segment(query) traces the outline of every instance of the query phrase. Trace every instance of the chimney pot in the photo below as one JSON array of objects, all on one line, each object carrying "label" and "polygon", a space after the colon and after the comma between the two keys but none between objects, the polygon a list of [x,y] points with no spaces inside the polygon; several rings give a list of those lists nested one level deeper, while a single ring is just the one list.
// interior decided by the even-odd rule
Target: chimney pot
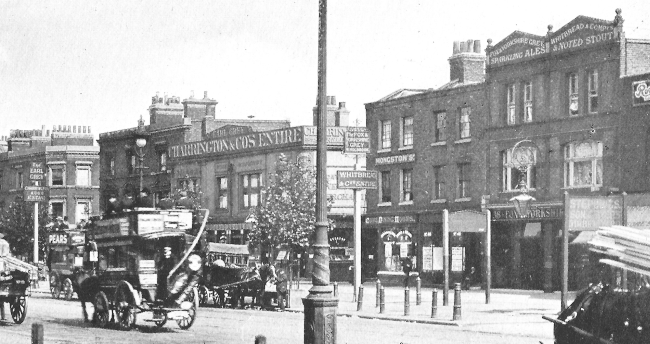
[{"label": "chimney pot", "polygon": [[194,90],[191,90],[190,97],[190,98],[194,98]]},{"label": "chimney pot", "polygon": [[339,109],[345,109],[346,105],[346,102],[339,102]]},{"label": "chimney pot", "polygon": [[474,40],[474,53],[481,53],[481,41],[479,40]]},{"label": "chimney pot", "polygon": [[73,128],[73,133],[76,133],[77,131],[77,126],[73,126],[72,130]]},{"label": "chimney pot", "polygon": [[208,99],[208,91],[204,91],[204,99]]},{"label": "chimney pot", "polygon": [[332,96],[331,99],[331,105],[332,105],[336,106],[337,104],[336,100],[336,96]]},{"label": "chimney pot", "polygon": [[462,53],[466,51],[466,42],[462,41],[461,43],[460,41],[460,53]]},{"label": "chimney pot", "polygon": [[454,41],[453,44],[453,55],[460,53],[460,42],[458,41]]},{"label": "chimney pot", "polygon": [[466,45],[466,52],[470,53],[473,52],[474,39],[468,39]]}]

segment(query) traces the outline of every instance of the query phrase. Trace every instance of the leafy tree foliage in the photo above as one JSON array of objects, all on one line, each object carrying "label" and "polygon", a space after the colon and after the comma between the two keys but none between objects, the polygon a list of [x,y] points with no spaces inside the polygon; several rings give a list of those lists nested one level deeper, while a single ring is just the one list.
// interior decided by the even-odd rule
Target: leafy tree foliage
[{"label": "leafy tree foliage", "polygon": [[270,174],[267,185],[262,188],[262,202],[253,211],[254,219],[253,228],[249,233],[250,244],[254,246],[261,245],[263,250],[267,251],[282,245],[287,245],[291,247],[301,246],[306,247],[314,230],[316,218],[316,170],[310,163],[289,160],[283,153],[278,158],[274,174]]},{"label": "leafy tree foliage", "polygon": [[[0,232],[5,233],[5,238],[9,243],[11,247],[13,255],[20,255],[33,258],[33,231],[34,221],[33,217],[34,211],[34,202],[25,202],[21,200],[17,200],[0,209]],[[51,220],[48,214],[47,203],[40,202],[39,207],[39,258],[44,258],[47,235],[46,226]]]}]

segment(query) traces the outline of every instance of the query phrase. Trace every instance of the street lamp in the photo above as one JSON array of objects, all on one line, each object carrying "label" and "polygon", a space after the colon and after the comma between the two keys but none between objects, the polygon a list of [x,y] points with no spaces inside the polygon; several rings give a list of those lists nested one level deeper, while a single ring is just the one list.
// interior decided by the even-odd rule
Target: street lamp
[{"label": "street lamp", "polygon": [[143,188],[143,169],[144,169],[148,168],[144,166],[144,155],[145,157],[144,149],[145,145],[146,147],[147,142],[146,138],[142,137],[138,137],[140,138],[137,138],[135,143],[138,148],[138,150],[136,150],[136,154],[138,158],[138,166],[136,167],[139,171],[139,194],[142,192]]},{"label": "street lamp", "polygon": [[518,189],[521,193],[509,200],[515,205],[515,211],[520,218],[527,216],[532,201],[536,200],[535,198],[528,194],[528,188],[527,177],[529,170],[529,166],[535,163],[536,155],[536,148],[531,140],[523,140],[518,142],[513,146],[511,156],[511,165],[519,170],[519,176]]}]

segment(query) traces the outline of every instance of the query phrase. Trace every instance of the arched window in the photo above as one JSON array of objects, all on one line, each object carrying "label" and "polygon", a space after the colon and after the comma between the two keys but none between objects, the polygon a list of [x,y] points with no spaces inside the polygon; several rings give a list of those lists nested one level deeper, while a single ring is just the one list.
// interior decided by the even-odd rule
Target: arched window
[{"label": "arched window", "polygon": [[581,142],[574,142],[567,144],[564,148],[564,177],[564,187],[597,187],[602,186],[603,164],[602,160],[603,152],[603,144],[599,141],[585,141]]}]

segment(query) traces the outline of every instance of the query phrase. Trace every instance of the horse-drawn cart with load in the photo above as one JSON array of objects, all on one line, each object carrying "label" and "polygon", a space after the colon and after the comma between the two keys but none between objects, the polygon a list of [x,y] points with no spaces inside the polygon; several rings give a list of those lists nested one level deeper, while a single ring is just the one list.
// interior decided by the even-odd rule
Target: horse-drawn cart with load
[{"label": "horse-drawn cart with load", "polygon": [[11,316],[13,320],[16,324],[20,324],[25,320],[27,309],[27,297],[29,296],[30,278],[30,273],[37,274],[36,267],[9,256],[0,257],[0,301],[3,308],[5,303],[8,303]]},{"label": "horse-drawn cart with load", "polygon": [[104,327],[114,320],[120,329],[127,330],[134,326],[138,315],[143,315],[144,321],[151,322],[160,327],[169,320],[175,320],[181,329],[189,329],[196,320],[198,301],[196,286],[201,275],[202,262],[200,256],[194,251],[204,230],[209,211],[205,210],[200,228],[192,228],[193,213],[189,210],[162,210],[147,208],[136,208],[136,210],[95,221],[88,234],[96,243],[98,249],[99,263],[97,274],[83,281],[80,290],[80,298],[86,317],[85,302],[92,302],[94,309],[92,319],[95,324]]}]

